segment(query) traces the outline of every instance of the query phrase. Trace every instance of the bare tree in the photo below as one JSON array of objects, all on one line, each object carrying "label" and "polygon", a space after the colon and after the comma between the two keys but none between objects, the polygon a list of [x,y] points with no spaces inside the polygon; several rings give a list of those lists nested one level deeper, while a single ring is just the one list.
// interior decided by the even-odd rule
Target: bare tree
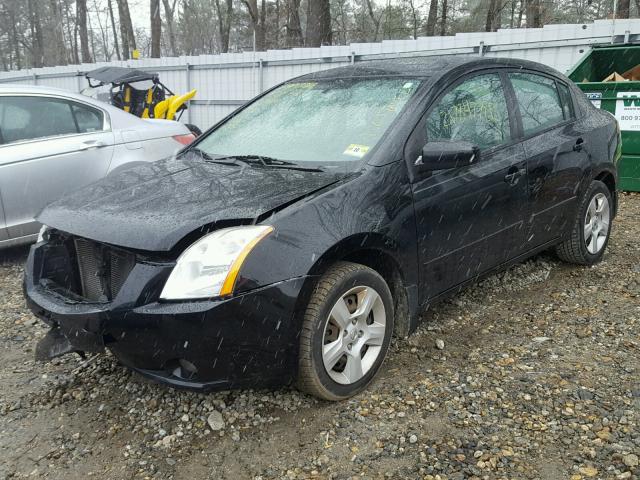
[{"label": "bare tree", "polygon": [[121,57],[117,32],[115,24],[114,13],[113,11],[112,0],[108,0],[108,12],[110,19],[114,43],[114,47],[117,59],[121,61]]},{"label": "bare tree", "polygon": [[526,12],[526,20],[528,28],[538,28],[542,27],[542,9],[541,0],[526,0],[526,6],[525,8]]},{"label": "bare tree", "polygon": [[431,0],[430,3],[429,9],[426,26],[426,36],[435,36],[435,29],[437,20],[438,0]]},{"label": "bare tree", "polygon": [[309,0],[308,5],[307,22],[305,46],[310,47],[317,47],[324,44],[331,44],[331,22],[330,5],[329,0]]},{"label": "bare tree", "polygon": [[52,29],[53,41],[53,59],[55,65],[67,65],[67,55],[64,37],[64,23],[61,11],[59,7],[58,0],[50,0],[49,4],[50,10],[50,17]]},{"label": "bare tree", "polygon": [[160,0],[150,0],[150,14],[151,36],[151,52],[150,56],[153,58],[159,58],[161,55],[161,24],[162,26],[160,7]]},{"label": "bare tree", "polygon": [[131,51],[136,49],[136,41],[127,0],[117,0],[121,31],[123,60],[126,60],[130,58]]},{"label": "bare tree", "polygon": [[[93,0],[93,8],[95,13],[95,17],[98,23],[98,26],[102,43],[102,51],[105,62],[111,60],[111,42],[109,41],[108,26],[109,16],[108,11],[104,11],[107,17],[103,25],[101,17],[102,12],[98,6],[97,0]],[[96,51],[94,30],[91,25],[91,21],[89,17],[89,26],[93,57],[97,62],[98,56]]]},{"label": "bare tree", "polygon": [[446,34],[447,18],[448,0],[442,0],[442,11],[440,27],[440,34],[441,36],[445,36]]},{"label": "bare tree", "polygon": [[[486,18],[485,27],[485,31],[489,32],[498,30],[497,29],[501,26],[500,23],[502,12],[506,5],[502,0],[489,0],[489,4]],[[514,5],[512,1],[511,23],[513,22],[514,10]]]},{"label": "bare tree", "polygon": [[616,17],[618,18],[622,18],[626,19],[630,18],[630,0],[618,0],[617,5],[617,12]]},{"label": "bare tree", "polygon": [[31,43],[30,47],[32,58],[32,65],[35,67],[40,67],[44,65],[44,47],[42,29],[39,10],[40,8],[40,3],[33,0],[28,0],[27,2],[29,17],[29,21],[31,37]]},{"label": "bare tree", "polygon": [[223,53],[227,53],[229,49],[230,32],[233,12],[233,0],[225,0],[225,8],[223,12],[220,4],[220,0],[215,0],[216,11],[218,20],[218,25],[220,40],[220,51]]},{"label": "bare tree", "polygon": [[415,3],[415,0],[405,0],[408,6],[410,14],[411,27],[412,33],[413,38],[416,39],[418,35],[419,13],[418,9]]},{"label": "bare tree", "polygon": [[265,23],[266,17],[266,4],[265,0],[261,0],[261,6],[259,9],[257,0],[243,0],[244,4],[247,6],[253,29],[255,50],[258,51],[264,51],[266,48],[266,27]]},{"label": "bare tree", "polygon": [[175,31],[174,18],[176,7],[177,0],[173,0],[171,4],[170,0],[163,0],[163,6],[164,6],[167,29],[168,34],[170,51],[173,56],[178,56],[176,41]]},{"label": "bare tree", "polygon": [[376,17],[376,14],[372,0],[366,0],[366,5],[368,14],[374,26],[373,39],[374,42],[377,41],[378,35],[380,29],[380,25],[382,13]]},{"label": "bare tree", "polygon": [[300,0],[287,0],[287,9],[286,32],[287,38],[286,45],[289,47],[302,46],[303,40],[300,16]]},{"label": "bare tree", "polygon": [[337,35],[338,43],[342,45],[347,44],[349,36],[348,31],[350,26],[351,20],[349,13],[349,0],[335,0],[332,6],[335,14],[333,20],[337,27],[336,31]]},{"label": "bare tree", "polygon": [[1,5],[3,13],[2,17],[5,21],[4,26],[9,27],[7,32],[9,39],[9,50],[11,53],[12,57],[9,62],[10,66],[21,69],[23,65],[23,56],[20,47],[21,42],[18,25],[18,21],[20,14],[20,5],[16,2],[3,2]]},{"label": "bare tree", "polygon": [[89,63],[92,61],[89,49],[89,41],[87,25],[87,9],[86,0],[76,0],[76,16],[80,40],[81,59],[83,63]]}]

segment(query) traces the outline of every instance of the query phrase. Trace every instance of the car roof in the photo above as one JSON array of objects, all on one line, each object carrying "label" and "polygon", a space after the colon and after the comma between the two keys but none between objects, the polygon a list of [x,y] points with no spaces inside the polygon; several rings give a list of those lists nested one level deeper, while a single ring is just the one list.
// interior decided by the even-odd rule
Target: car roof
[{"label": "car roof", "polygon": [[296,78],[296,80],[316,80],[351,77],[386,76],[402,76],[428,78],[439,78],[454,70],[467,68],[471,70],[484,67],[507,67],[531,69],[558,76],[562,76],[559,72],[542,64],[521,59],[503,58],[493,58],[463,55],[447,55],[445,56],[422,56],[379,60],[363,61],[347,66],[334,68],[312,73]]},{"label": "car roof", "polygon": [[15,94],[15,95],[26,94],[36,94],[56,96],[61,96],[72,99],[91,104],[111,112],[114,107],[104,102],[97,100],[94,98],[67,90],[51,87],[31,85],[9,84],[0,84],[0,95]]}]

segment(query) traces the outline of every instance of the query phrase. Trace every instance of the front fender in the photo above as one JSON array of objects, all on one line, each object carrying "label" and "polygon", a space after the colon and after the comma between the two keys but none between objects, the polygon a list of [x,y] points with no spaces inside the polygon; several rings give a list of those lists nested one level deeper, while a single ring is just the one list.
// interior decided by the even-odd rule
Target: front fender
[{"label": "front fender", "polygon": [[418,267],[416,233],[412,196],[404,164],[397,162],[381,167],[368,167],[363,174],[351,181],[303,200],[277,213],[262,223],[274,226],[274,231],[254,248],[241,269],[236,287],[239,292],[296,277],[318,275],[331,263],[349,256],[359,250],[377,250],[391,257],[397,265],[404,282],[408,285],[417,285],[417,273]]},{"label": "front fender", "polygon": [[393,257],[397,263],[404,279],[409,283],[417,283],[417,254],[416,231],[411,190],[405,174],[404,165],[399,162],[381,167],[369,167],[365,173],[354,180],[327,191],[303,200],[280,211],[262,223],[274,226],[274,231],[254,248],[241,269],[236,287],[238,292],[301,276],[318,274],[327,262],[343,258],[357,250],[366,249],[380,250]]}]

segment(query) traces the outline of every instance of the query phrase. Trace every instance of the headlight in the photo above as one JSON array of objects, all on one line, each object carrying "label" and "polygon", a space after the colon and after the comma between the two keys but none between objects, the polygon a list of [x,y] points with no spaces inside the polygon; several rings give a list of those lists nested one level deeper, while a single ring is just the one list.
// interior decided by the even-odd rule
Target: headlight
[{"label": "headlight", "polygon": [[37,238],[37,243],[43,242],[45,239],[45,235],[48,229],[49,228],[45,225],[42,225]]},{"label": "headlight", "polygon": [[232,294],[237,275],[245,259],[256,244],[274,229],[270,226],[240,226],[218,230],[203,237],[186,249],[180,256],[165,285],[160,297],[166,300],[171,300],[207,298]]}]

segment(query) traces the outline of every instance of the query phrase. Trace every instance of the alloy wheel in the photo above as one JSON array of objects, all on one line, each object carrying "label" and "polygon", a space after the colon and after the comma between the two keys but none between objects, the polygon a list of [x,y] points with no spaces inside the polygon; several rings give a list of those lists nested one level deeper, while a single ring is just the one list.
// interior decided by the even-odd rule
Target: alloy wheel
[{"label": "alloy wheel", "polygon": [[591,199],[585,215],[584,228],[584,241],[588,252],[593,255],[597,254],[603,247],[606,242],[607,237],[609,233],[610,217],[610,209],[607,197],[603,193],[598,193]]},{"label": "alloy wheel", "polygon": [[344,293],[333,306],[326,321],[324,329],[322,358],[326,371],[335,382],[345,385],[352,384],[364,377],[374,364],[381,352],[387,324],[384,304],[381,297],[376,290],[369,286],[357,286]]}]

